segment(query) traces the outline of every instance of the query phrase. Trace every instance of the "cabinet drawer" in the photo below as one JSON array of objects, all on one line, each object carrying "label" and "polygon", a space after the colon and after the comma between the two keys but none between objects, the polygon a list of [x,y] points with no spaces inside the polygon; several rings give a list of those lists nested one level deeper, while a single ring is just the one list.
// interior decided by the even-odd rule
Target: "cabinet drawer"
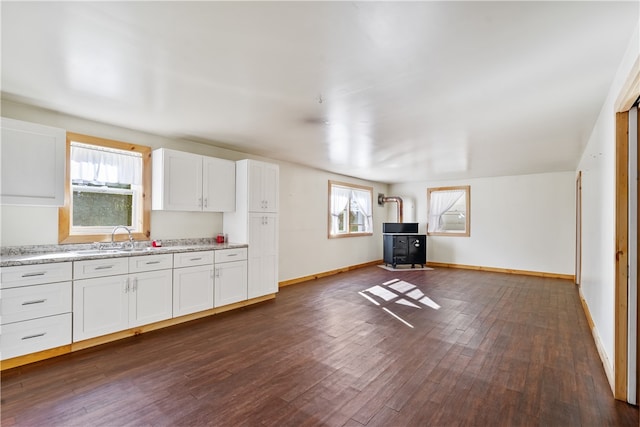
[{"label": "cabinet drawer", "polygon": [[81,279],[108,276],[122,274],[128,274],[129,262],[127,257],[121,258],[112,258],[97,260],[76,261],[73,266],[74,276],[74,280]]},{"label": "cabinet drawer", "polygon": [[173,258],[172,254],[157,254],[155,255],[150,255],[130,257],[129,260],[129,272],[131,273],[149,271],[167,269],[173,268]]},{"label": "cabinet drawer", "polygon": [[215,250],[215,262],[216,264],[220,263],[245,260],[247,259],[247,248],[236,248],[238,249],[233,249]]},{"label": "cabinet drawer", "polygon": [[174,268],[186,267],[191,266],[204,265],[213,264],[214,258],[214,251],[199,251],[197,252],[190,252],[178,253],[174,254]]},{"label": "cabinet drawer", "polygon": [[4,267],[0,269],[0,285],[2,289],[48,283],[67,281],[72,279],[72,262],[64,262],[62,263],[54,263],[31,265]]},{"label": "cabinet drawer", "polygon": [[71,313],[18,322],[2,326],[2,331],[0,338],[1,357],[3,360],[60,346],[70,344],[71,342]]},{"label": "cabinet drawer", "polygon": [[72,302],[72,286],[70,281],[65,282],[6,289],[1,291],[1,299],[0,304],[2,316],[1,321],[5,324],[49,316],[71,312]]}]

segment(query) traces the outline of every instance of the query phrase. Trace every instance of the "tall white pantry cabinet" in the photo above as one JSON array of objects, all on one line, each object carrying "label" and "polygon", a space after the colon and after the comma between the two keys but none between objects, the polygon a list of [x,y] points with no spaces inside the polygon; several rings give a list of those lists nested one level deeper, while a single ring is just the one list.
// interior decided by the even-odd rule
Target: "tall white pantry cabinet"
[{"label": "tall white pantry cabinet", "polygon": [[279,196],[279,165],[248,159],[240,161],[236,162],[236,210],[232,212],[224,212],[223,217],[223,228],[231,241],[248,244],[248,299],[275,293],[278,291],[278,218]]}]

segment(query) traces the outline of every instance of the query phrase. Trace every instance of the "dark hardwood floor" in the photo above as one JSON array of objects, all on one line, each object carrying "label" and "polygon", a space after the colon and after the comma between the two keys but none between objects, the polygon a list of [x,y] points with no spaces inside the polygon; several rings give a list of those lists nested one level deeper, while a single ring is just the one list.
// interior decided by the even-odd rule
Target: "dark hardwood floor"
[{"label": "dark hardwood floor", "polygon": [[[570,281],[443,268],[431,271],[389,272],[374,266],[283,288],[275,300],[3,372],[1,388],[2,426],[262,426],[638,426],[638,408],[614,400],[583,314],[577,291]],[[397,278],[416,287],[400,282],[386,283]]]}]

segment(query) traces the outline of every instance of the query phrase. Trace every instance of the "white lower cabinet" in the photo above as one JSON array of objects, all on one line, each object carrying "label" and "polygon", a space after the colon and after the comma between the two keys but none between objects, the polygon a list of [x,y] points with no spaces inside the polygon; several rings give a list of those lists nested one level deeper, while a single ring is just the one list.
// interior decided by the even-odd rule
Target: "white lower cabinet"
[{"label": "white lower cabinet", "polygon": [[71,313],[66,313],[58,315],[2,325],[2,333],[0,337],[0,346],[3,360],[64,345],[71,343]]},{"label": "white lower cabinet", "polygon": [[0,307],[1,318],[0,357],[3,360],[70,344],[72,335],[71,319],[72,273],[72,262],[65,262],[40,265],[11,266],[0,269],[0,286],[1,290]]},{"label": "white lower cabinet", "polygon": [[210,309],[214,307],[214,267],[213,269],[214,256],[213,251],[203,251],[199,252],[191,252],[174,254],[173,287],[173,316],[175,317]]},{"label": "white lower cabinet", "polygon": [[255,227],[260,227],[258,249],[264,251],[265,265],[257,269],[268,276],[254,283],[263,283],[261,290],[250,292],[248,284],[248,248],[239,248],[107,258],[58,263],[5,267],[0,270],[0,311],[1,315],[0,356],[2,360],[37,352],[189,314],[244,301],[259,294],[274,292],[275,269],[271,267],[275,250],[268,249],[275,236],[275,221],[269,214],[263,214]]},{"label": "white lower cabinet", "polygon": [[219,307],[245,300],[247,299],[248,292],[247,271],[247,248],[233,249],[215,251],[215,307]]},{"label": "white lower cabinet", "polygon": [[[74,268],[86,273],[95,268],[96,274],[103,275],[105,270],[122,271],[121,263],[126,263],[129,274],[123,274],[83,279],[74,281],[73,306],[73,340],[78,341],[95,337],[146,324],[168,319],[172,317],[172,256],[169,254],[113,259],[106,265],[104,260],[75,262]],[[112,266],[106,270],[105,265]]]},{"label": "white lower cabinet", "polygon": [[159,271],[148,272],[131,275],[132,279],[129,304],[129,326],[134,327],[172,318],[172,277],[171,270],[163,270]]},{"label": "white lower cabinet", "polygon": [[128,275],[119,275],[74,281],[73,306],[73,340],[78,341],[127,329],[129,324],[128,317],[128,305],[129,299],[128,286]]}]

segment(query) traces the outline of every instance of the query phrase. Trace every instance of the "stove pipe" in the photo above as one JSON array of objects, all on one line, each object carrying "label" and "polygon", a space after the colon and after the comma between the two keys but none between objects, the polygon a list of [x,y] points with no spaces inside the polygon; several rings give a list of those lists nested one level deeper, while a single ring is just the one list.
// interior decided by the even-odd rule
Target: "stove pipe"
[{"label": "stove pipe", "polygon": [[403,201],[401,197],[397,196],[385,196],[381,192],[378,195],[378,203],[381,207],[387,202],[392,202],[397,203],[397,222],[402,224],[403,220]]}]

